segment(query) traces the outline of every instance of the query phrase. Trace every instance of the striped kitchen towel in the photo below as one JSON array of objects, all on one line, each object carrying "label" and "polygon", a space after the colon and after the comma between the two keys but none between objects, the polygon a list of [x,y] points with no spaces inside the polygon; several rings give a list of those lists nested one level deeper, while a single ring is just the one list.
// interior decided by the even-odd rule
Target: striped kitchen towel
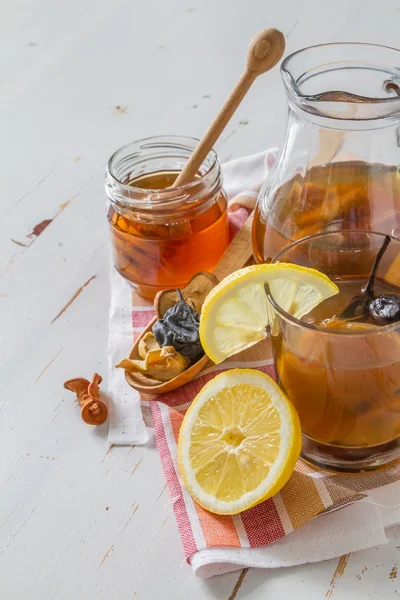
[{"label": "striped kitchen towel", "polygon": [[[184,414],[197,392],[217,373],[231,368],[244,367],[258,368],[274,378],[274,372],[270,340],[266,340],[219,365],[210,365],[193,381],[185,387],[157,398],[149,402],[158,450],[172,501],[186,557],[190,563],[197,554],[208,548],[225,547],[240,548],[254,548],[265,547],[290,534],[319,515],[325,515],[355,503],[363,503],[362,511],[366,508],[372,523],[364,523],[362,531],[347,530],[346,520],[336,532],[332,531],[328,537],[340,542],[340,552],[350,552],[366,543],[365,536],[370,535],[374,545],[384,538],[384,528],[377,514],[376,504],[395,510],[392,516],[395,522],[400,521],[400,482],[400,463],[384,470],[358,475],[327,474],[299,460],[291,478],[278,495],[236,516],[224,516],[212,514],[200,507],[190,496],[182,485],[177,467],[177,441]],[[338,552],[336,545],[325,548],[325,556],[320,554],[320,560]],[[343,551],[343,537],[348,542]],[[319,541],[324,547],[327,539]],[[339,530],[341,539],[337,537]]]},{"label": "striped kitchen towel", "polygon": [[[266,340],[218,365],[209,362],[200,374],[186,386],[172,392],[155,397],[142,398],[124,381],[123,372],[114,368],[114,364],[128,352],[133,342],[154,314],[148,302],[134,294],[117,274],[113,274],[109,352],[110,366],[109,388],[112,400],[109,442],[113,444],[145,443],[150,432],[154,432],[161,461],[168,486],[186,558],[197,574],[205,577],[249,566],[274,567],[321,560],[386,542],[385,528],[400,523],[400,463],[382,471],[358,475],[340,475],[323,473],[299,460],[291,478],[278,495],[236,516],[224,516],[212,514],[201,508],[186,491],[181,482],[177,467],[177,441],[183,416],[194,397],[207,381],[223,370],[240,367],[257,368],[273,377],[274,372],[270,339]],[[259,185],[271,163],[274,155],[267,153],[236,162],[231,169],[231,179],[225,173],[225,186],[231,199],[231,225],[236,231],[243,224],[255,199]],[[245,181],[238,191],[238,180]],[[245,174],[250,172],[252,177],[246,180]]]}]

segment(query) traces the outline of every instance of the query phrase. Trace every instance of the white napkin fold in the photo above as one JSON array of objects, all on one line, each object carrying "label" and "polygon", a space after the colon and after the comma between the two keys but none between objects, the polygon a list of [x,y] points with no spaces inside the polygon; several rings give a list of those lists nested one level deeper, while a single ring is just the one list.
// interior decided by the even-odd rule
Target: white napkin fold
[{"label": "white napkin fold", "polygon": [[124,371],[114,367],[119,361],[128,356],[133,344],[131,288],[115,269],[111,270],[111,295],[108,358],[109,372],[108,383],[108,394],[111,400],[109,411],[109,445],[143,445],[149,440],[149,434],[144,423],[141,410],[139,393],[128,385],[126,381]]},{"label": "white napkin fold", "polygon": [[388,540],[385,529],[400,525],[399,484],[396,483],[371,491],[367,498],[337,511],[317,517],[273,544],[257,548],[209,548],[195,552],[191,558],[191,565],[195,574],[200,577],[207,578],[247,567],[264,568],[272,568],[285,567],[328,560],[349,553],[385,544]]}]

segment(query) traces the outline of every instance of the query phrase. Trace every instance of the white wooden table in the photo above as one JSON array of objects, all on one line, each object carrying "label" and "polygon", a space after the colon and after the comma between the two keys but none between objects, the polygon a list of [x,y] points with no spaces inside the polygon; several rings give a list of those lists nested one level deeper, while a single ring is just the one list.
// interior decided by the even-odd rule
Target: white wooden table
[{"label": "white wooden table", "polygon": [[[245,48],[252,34],[264,26],[276,26],[286,33],[288,52],[311,44],[342,40],[368,41],[399,46],[399,0],[334,0],[267,2],[260,0],[133,0],[0,0],[0,162],[1,166],[0,237],[1,376],[0,417],[0,600],[109,599],[119,600],[282,599],[364,598],[395,599],[400,595],[397,567],[400,557],[400,529],[393,529],[389,544],[329,562],[269,572],[234,573],[206,582],[196,578],[182,560],[181,544],[156,450],[137,447],[107,449],[107,427],[93,430],[81,421],[71,394],[61,387],[66,378],[106,371],[107,330],[109,298],[109,246],[105,215],[104,164],[114,150],[133,139],[163,133],[202,134],[240,72]],[[279,144],[283,132],[286,106],[279,73],[277,69],[260,80],[233,119],[217,148],[223,161]]]}]

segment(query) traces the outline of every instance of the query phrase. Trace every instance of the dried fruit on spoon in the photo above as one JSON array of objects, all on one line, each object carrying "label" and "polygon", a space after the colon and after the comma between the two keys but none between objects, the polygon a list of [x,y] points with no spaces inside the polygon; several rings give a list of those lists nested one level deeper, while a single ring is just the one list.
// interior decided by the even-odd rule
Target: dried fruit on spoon
[{"label": "dried fruit on spoon", "polygon": [[153,333],[160,346],[172,346],[179,352],[193,363],[200,359],[205,354],[200,342],[199,331],[200,317],[197,311],[191,307],[185,301],[180,290],[177,290],[179,300],[175,305],[166,312],[163,318],[158,320],[153,327]]},{"label": "dried fruit on spoon", "polygon": [[142,360],[125,359],[115,366],[123,368],[131,372],[138,372],[148,377],[161,382],[169,381],[180,374],[204,355],[204,351],[201,345],[199,335],[199,328],[200,318],[198,312],[185,301],[180,290],[177,290],[178,302],[166,311],[163,317],[155,322],[151,334],[149,331],[139,342],[139,354]]},{"label": "dried fruit on spoon", "polygon": [[183,372],[190,364],[190,360],[185,357],[178,352],[171,346],[158,347],[146,352],[145,360],[140,360],[124,359],[115,366],[133,372],[138,372],[144,375],[161,382],[168,381]]}]

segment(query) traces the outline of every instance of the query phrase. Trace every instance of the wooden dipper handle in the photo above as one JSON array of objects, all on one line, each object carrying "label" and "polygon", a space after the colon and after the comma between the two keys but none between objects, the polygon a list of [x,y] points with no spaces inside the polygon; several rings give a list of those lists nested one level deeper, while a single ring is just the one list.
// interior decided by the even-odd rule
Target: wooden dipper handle
[{"label": "wooden dipper handle", "polygon": [[247,51],[246,68],[230,95],[191,156],[175,181],[172,187],[180,186],[190,182],[194,177],[203,162],[222,132],[258,75],[266,72],[276,65],[281,58],[285,48],[285,40],[283,34],[275,29],[265,29],[256,34],[251,41]]}]

